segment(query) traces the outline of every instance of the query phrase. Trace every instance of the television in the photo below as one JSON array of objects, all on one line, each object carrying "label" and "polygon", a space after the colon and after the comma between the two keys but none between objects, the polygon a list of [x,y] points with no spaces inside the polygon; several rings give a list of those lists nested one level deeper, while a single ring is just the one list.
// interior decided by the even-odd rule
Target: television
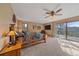
[{"label": "television", "polygon": [[45,25],[45,30],[51,30],[51,25]]}]

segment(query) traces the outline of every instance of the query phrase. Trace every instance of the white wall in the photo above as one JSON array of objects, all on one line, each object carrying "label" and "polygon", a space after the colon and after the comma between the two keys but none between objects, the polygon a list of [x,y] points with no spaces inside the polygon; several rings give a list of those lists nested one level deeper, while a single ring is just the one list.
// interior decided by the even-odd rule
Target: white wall
[{"label": "white wall", "polygon": [[9,4],[0,4],[0,33],[1,35],[3,31],[4,31],[8,32],[9,28],[9,24],[11,23],[12,18],[12,14],[13,14]]}]

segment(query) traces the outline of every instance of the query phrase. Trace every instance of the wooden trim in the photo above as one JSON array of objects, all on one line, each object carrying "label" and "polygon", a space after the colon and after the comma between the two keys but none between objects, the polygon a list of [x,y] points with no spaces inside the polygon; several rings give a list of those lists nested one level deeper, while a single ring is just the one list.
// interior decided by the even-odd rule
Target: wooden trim
[{"label": "wooden trim", "polygon": [[54,22],[56,23],[65,23],[70,22],[79,21],[79,16],[74,16],[76,17],[72,17],[70,18],[64,19],[57,21]]}]

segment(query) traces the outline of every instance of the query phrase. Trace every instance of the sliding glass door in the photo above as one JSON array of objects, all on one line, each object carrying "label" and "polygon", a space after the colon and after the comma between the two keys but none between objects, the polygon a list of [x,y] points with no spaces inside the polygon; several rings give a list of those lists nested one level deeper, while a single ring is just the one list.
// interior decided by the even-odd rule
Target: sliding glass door
[{"label": "sliding glass door", "polygon": [[79,21],[75,21],[77,22],[70,22],[61,24],[57,24],[56,28],[57,30],[57,35],[62,38],[62,37],[69,40],[79,41]]},{"label": "sliding glass door", "polygon": [[65,24],[64,23],[62,24],[57,24],[56,29],[57,29],[56,34],[57,32],[57,37],[61,38],[65,38]]},{"label": "sliding glass door", "polygon": [[71,22],[67,23],[67,30],[68,28],[67,33],[68,31],[67,37],[68,35],[67,39],[75,41],[79,41],[79,21],[75,21],[77,22]]}]

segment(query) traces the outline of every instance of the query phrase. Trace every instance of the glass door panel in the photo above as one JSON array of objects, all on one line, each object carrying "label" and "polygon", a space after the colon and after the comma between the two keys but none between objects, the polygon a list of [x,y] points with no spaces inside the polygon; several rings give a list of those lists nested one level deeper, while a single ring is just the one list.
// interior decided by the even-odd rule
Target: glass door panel
[{"label": "glass door panel", "polygon": [[57,37],[61,38],[65,38],[65,24],[57,24],[56,29],[58,30],[56,31]]},{"label": "glass door panel", "polygon": [[71,22],[67,23],[68,32],[66,33],[68,33],[67,36],[68,36],[67,39],[75,41],[79,41],[79,21],[75,21],[77,22]]}]

